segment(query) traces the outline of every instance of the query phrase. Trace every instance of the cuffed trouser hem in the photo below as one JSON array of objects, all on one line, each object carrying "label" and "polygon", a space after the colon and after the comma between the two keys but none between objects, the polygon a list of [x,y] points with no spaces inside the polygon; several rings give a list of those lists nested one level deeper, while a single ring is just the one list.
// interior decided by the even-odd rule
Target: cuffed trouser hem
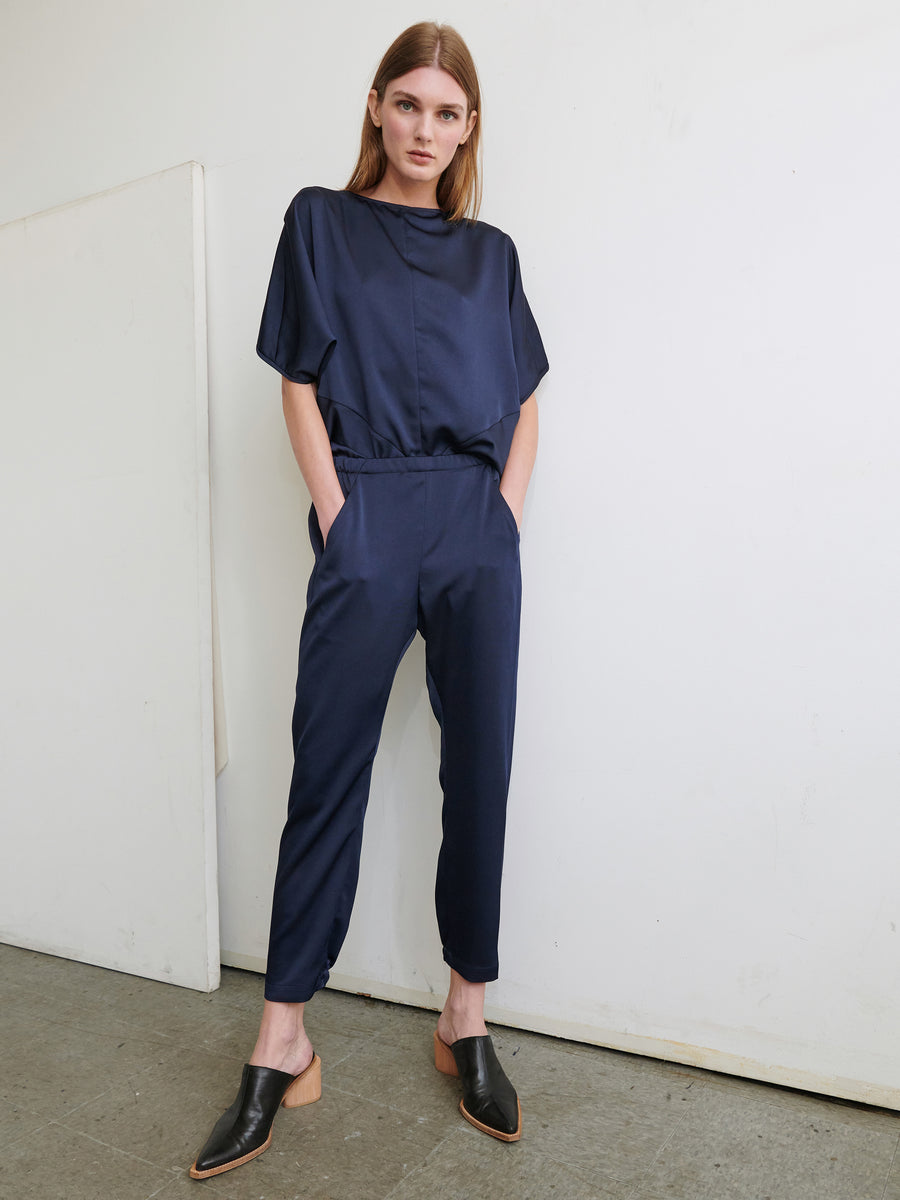
[{"label": "cuffed trouser hem", "polygon": [[466,981],[476,983],[495,981],[499,976],[499,967],[497,962],[489,966],[476,966],[464,961],[444,947],[443,954],[444,961],[461,975]]},{"label": "cuffed trouser hem", "polygon": [[296,992],[287,993],[277,989],[272,990],[266,989],[264,992],[264,997],[266,1001],[280,1003],[305,1003],[309,1001],[315,993],[315,991],[302,995]]},{"label": "cuffed trouser hem", "polygon": [[326,973],[320,977],[310,990],[309,986],[265,984],[264,993],[264,999],[271,1002],[286,1003],[307,1003],[317,991],[324,987],[328,980],[330,974]]}]

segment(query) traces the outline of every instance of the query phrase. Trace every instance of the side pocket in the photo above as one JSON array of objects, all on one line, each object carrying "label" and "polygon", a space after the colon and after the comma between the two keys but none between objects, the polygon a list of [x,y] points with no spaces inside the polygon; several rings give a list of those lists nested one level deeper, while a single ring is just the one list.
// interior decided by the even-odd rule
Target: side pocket
[{"label": "side pocket", "polygon": [[327,540],[323,541],[325,550],[332,546],[335,533],[344,525],[352,495],[355,490],[359,474],[358,472],[352,474],[339,469],[338,478],[344,493],[344,502],[336,514],[328,533]]},{"label": "side pocket", "polygon": [[336,472],[344,494],[344,502],[335,517],[329,530],[327,541],[322,534],[314,504],[309,505],[308,524],[309,537],[315,558],[313,574],[326,550],[332,547],[335,532],[344,522],[349,501],[357,483],[359,472],[353,473],[340,470]]},{"label": "side pocket", "polygon": [[499,487],[499,483],[495,483],[494,486],[499,503],[518,541],[520,537],[520,532],[513,512]]}]

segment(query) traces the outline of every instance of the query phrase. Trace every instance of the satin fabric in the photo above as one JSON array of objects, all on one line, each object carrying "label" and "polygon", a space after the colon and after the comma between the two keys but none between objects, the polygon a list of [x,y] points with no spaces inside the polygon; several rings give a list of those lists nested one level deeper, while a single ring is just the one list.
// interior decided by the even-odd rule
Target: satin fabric
[{"label": "satin fabric", "polygon": [[262,314],[257,349],[260,357],[292,381],[315,384],[345,499],[324,544],[314,508],[310,509],[310,536],[315,555],[301,637],[293,724],[294,768],[275,881],[265,994],[270,1001],[305,1001],[326,982],[346,934],[356,890],[363,823],[372,766],[395,669],[417,630],[425,637],[427,690],[441,730],[442,842],[434,891],[444,960],[472,982],[496,979],[506,807],[513,747],[521,585],[517,523],[498,488],[522,402],[533,393],[549,364],[522,285],[516,248],[507,234],[483,222],[449,222],[438,209],[412,208],[312,186],[296,194],[285,214]]},{"label": "satin fabric", "polygon": [[409,207],[320,187],[307,187],[294,196],[284,215],[260,326],[256,353],[291,381],[316,384],[319,404],[335,452],[370,458],[462,452],[473,454],[502,472],[522,402],[532,394],[549,366],[542,341],[523,289],[516,246],[507,234],[484,222],[450,222],[439,209]]},{"label": "satin fabric", "polygon": [[293,722],[294,767],[276,874],[265,987],[267,1000],[303,1002],[325,984],[346,935],[356,892],[363,827],[373,762],[396,669],[418,628],[424,638],[428,694],[441,730],[442,842],[436,871],[435,906],[444,960],[472,982],[497,979],[500,899],[507,798],[513,750],[521,585],[516,521],[498,489],[496,471],[472,456],[453,454],[367,461],[337,457],[338,475],[347,498],[323,544],[314,509],[310,514],[310,536],[316,556],[301,636]]}]

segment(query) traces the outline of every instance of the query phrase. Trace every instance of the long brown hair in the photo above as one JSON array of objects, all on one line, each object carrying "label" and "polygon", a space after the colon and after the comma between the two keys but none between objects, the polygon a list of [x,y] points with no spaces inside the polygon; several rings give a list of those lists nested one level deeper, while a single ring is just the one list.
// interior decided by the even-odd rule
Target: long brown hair
[{"label": "long brown hair", "polygon": [[[386,52],[376,72],[372,85],[380,101],[384,100],[387,86],[394,80],[419,67],[434,65],[450,74],[466,94],[467,114],[476,109],[478,115],[474,129],[464,144],[458,147],[453,159],[440,177],[437,187],[437,202],[449,220],[476,219],[481,203],[481,156],[480,133],[482,124],[480,89],[474,61],[463,39],[453,27],[432,22],[421,22],[411,26],[398,36]],[[353,173],[344,190],[361,193],[376,187],[384,175],[387,164],[381,129],[374,125],[367,109],[363,123],[359,156]]]}]

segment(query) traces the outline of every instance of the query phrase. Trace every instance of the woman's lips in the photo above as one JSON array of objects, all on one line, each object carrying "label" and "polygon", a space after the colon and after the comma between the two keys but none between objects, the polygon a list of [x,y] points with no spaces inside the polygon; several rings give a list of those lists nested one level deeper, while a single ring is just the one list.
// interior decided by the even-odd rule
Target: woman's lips
[{"label": "woman's lips", "polygon": [[432,154],[425,152],[411,151],[408,152],[411,157],[420,162],[427,162],[434,158]]}]

